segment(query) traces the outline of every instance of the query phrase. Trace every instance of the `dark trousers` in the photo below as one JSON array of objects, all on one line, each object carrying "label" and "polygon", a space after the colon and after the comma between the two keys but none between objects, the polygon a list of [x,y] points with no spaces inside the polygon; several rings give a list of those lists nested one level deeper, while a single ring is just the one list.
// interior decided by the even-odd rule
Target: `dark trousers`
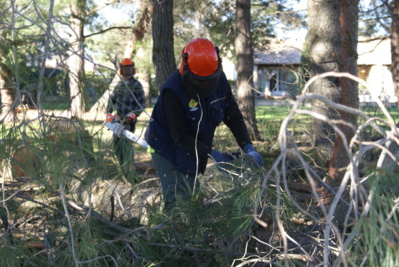
[{"label": "dark trousers", "polygon": [[176,169],[168,160],[161,156],[157,153],[151,153],[152,160],[160,178],[161,183],[162,187],[162,193],[164,201],[164,212],[173,209],[176,205],[177,199],[187,199],[191,197],[194,187],[195,182],[196,184],[195,189],[198,190],[200,185],[199,181],[194,179],[196,178],[192,175],[186,174]]}]

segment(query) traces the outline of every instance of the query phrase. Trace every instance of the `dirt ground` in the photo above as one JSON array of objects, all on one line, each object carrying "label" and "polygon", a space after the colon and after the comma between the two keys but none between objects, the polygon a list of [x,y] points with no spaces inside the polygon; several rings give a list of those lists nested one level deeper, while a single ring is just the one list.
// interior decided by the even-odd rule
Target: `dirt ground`
[{"label": "dirt ground", "polygon": [[[289,220],[282,222],[287,232],[282,234],[275,217],[272,212],[260,218],[266,225],[255,223],[253,227],[253,238],[250,238],[249,245],[255,247],[265,255],[269,253],[278,255],[280,250],[280,256],[284,245],[284,240],[283,236],[290,236],[287,240],[288,252],[288,257],[303,264],[310,264],[318,262],[322,260],[324,243],[323,242],[323,230],[322,226],[307,218],[298,214],[294,216]],[[156,171],[152,163],[150,153],[136,149],[135,160],[135,165],[137,173],[142,181],[158,178]],[[28,199],[30,194],[34,192],[35,189],[24,187],[30,178],[22,177],[10,177],[6,180],[3,174],[0,181],[1,182],[7,195],[11,195],[15,194],[19,191],[18,196]],[[288,185],[294,198],[299,203],[308,206],[314,200],[309,186],[299,181],[288,181]],[[105,120],[105,114],[94,114],[86,113],[83,120],[94,121],[101,121]],[[20,113],[19,116],[26,116],[27,119],[33,119],[40,115],[34,110],[27,110],[26,113]],[[54,112],[47,112],[55,116],[66,117],[71,117],[69,112]],[[144,112],[140,117],[140,121],[144,121],[149,120],[149,112]],[[337,256],[332,254],[332,259]]]}]

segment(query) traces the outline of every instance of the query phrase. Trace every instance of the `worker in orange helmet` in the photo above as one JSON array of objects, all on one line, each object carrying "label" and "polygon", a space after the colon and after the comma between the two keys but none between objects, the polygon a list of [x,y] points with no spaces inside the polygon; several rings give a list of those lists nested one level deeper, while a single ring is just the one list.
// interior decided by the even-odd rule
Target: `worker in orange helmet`
[{"label": "worker in orange helmet", "polygon": [[[117,121],[124,125],[124,129],[134,132],[138,117],[143,111],[145,107],[145,96],[143,88],[141,84],[134,76],[136,72],[134,62],[128,58],[124,58],[120,63],[119,73],[121,76],[122,80],[118,82],[108,101],[107,114],[106,122]],[[131,183],[136,183],[136,175],[134,165],[134,145],[127,139],[113,134],[113,146],[125,178]]]},{"label": "worker in orange helmet", "polygon": [[253,147],[242,115],[235,100],[228,82],[223,71],[218,49],[209,39],[197,38],[188,43],[182,50],[180,67],[168,78],[161,88],[159,97],[154,107],[149,124],[146,131],[145,138],[151,148],[153,164],[157,170],[162,186],[162,190],[165,212],[175,208],[178,198],[188,198],[194,189],[199,187],[197,175],[204,172],[207,164],[208,156],[218,162],[223,162],[228,160],[227,156],[213,149],[213,137],[217,126],[223,122],[229,127],[242,151],[250,156],[259,166],[263,166],[263,158]]}]

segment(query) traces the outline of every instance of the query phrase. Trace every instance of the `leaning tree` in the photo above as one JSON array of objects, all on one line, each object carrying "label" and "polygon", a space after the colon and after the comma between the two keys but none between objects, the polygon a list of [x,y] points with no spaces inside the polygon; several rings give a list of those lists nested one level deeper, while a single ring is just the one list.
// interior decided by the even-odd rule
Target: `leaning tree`
[{"label": "leaning tree", "polygon": [[[151,0],[147,1],[141,1],[138,14],[137,21],[131,28],[131,35],[129,40],[124,48],[123,55],[124,58],[132,58],[136,51],[136,44],[141,41],[142,41],[145,35],[148,31],[152,19],[153,9],[153,4]],[[105,109],[106,109],[109,97],[111,94],[120,78],[121,77],[116,73],[109,87],[105,92],[91,108],[90,107],[89,113],[93,113],[100,112],[105,114]]]}]

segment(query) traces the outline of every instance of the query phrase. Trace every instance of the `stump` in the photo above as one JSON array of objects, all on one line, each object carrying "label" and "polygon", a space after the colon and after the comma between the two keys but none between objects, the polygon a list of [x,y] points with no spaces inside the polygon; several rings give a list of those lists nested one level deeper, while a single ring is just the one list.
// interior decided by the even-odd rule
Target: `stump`
[{"label": "stump", "polygon": [[82,150],[83,148],[83,155],[86,160],[91,161],[93,160],[94,149],[93,146],[93,138],[85,128],[83,122],[73,118],[59,118],[55,119],[51,119],[48,123],[49,128],[49,132],[48,139],[54,142],[57,151],[61,152],[66,151],[74,152],[75,149]]},{"label": "stump", "polygon": [[40,150],[32,145],[23,145],[15,150],[12,155],[11,164],[11,170],[13,177],[31,177],[35,175],[39,171],[41,166],[38,154]]}]

